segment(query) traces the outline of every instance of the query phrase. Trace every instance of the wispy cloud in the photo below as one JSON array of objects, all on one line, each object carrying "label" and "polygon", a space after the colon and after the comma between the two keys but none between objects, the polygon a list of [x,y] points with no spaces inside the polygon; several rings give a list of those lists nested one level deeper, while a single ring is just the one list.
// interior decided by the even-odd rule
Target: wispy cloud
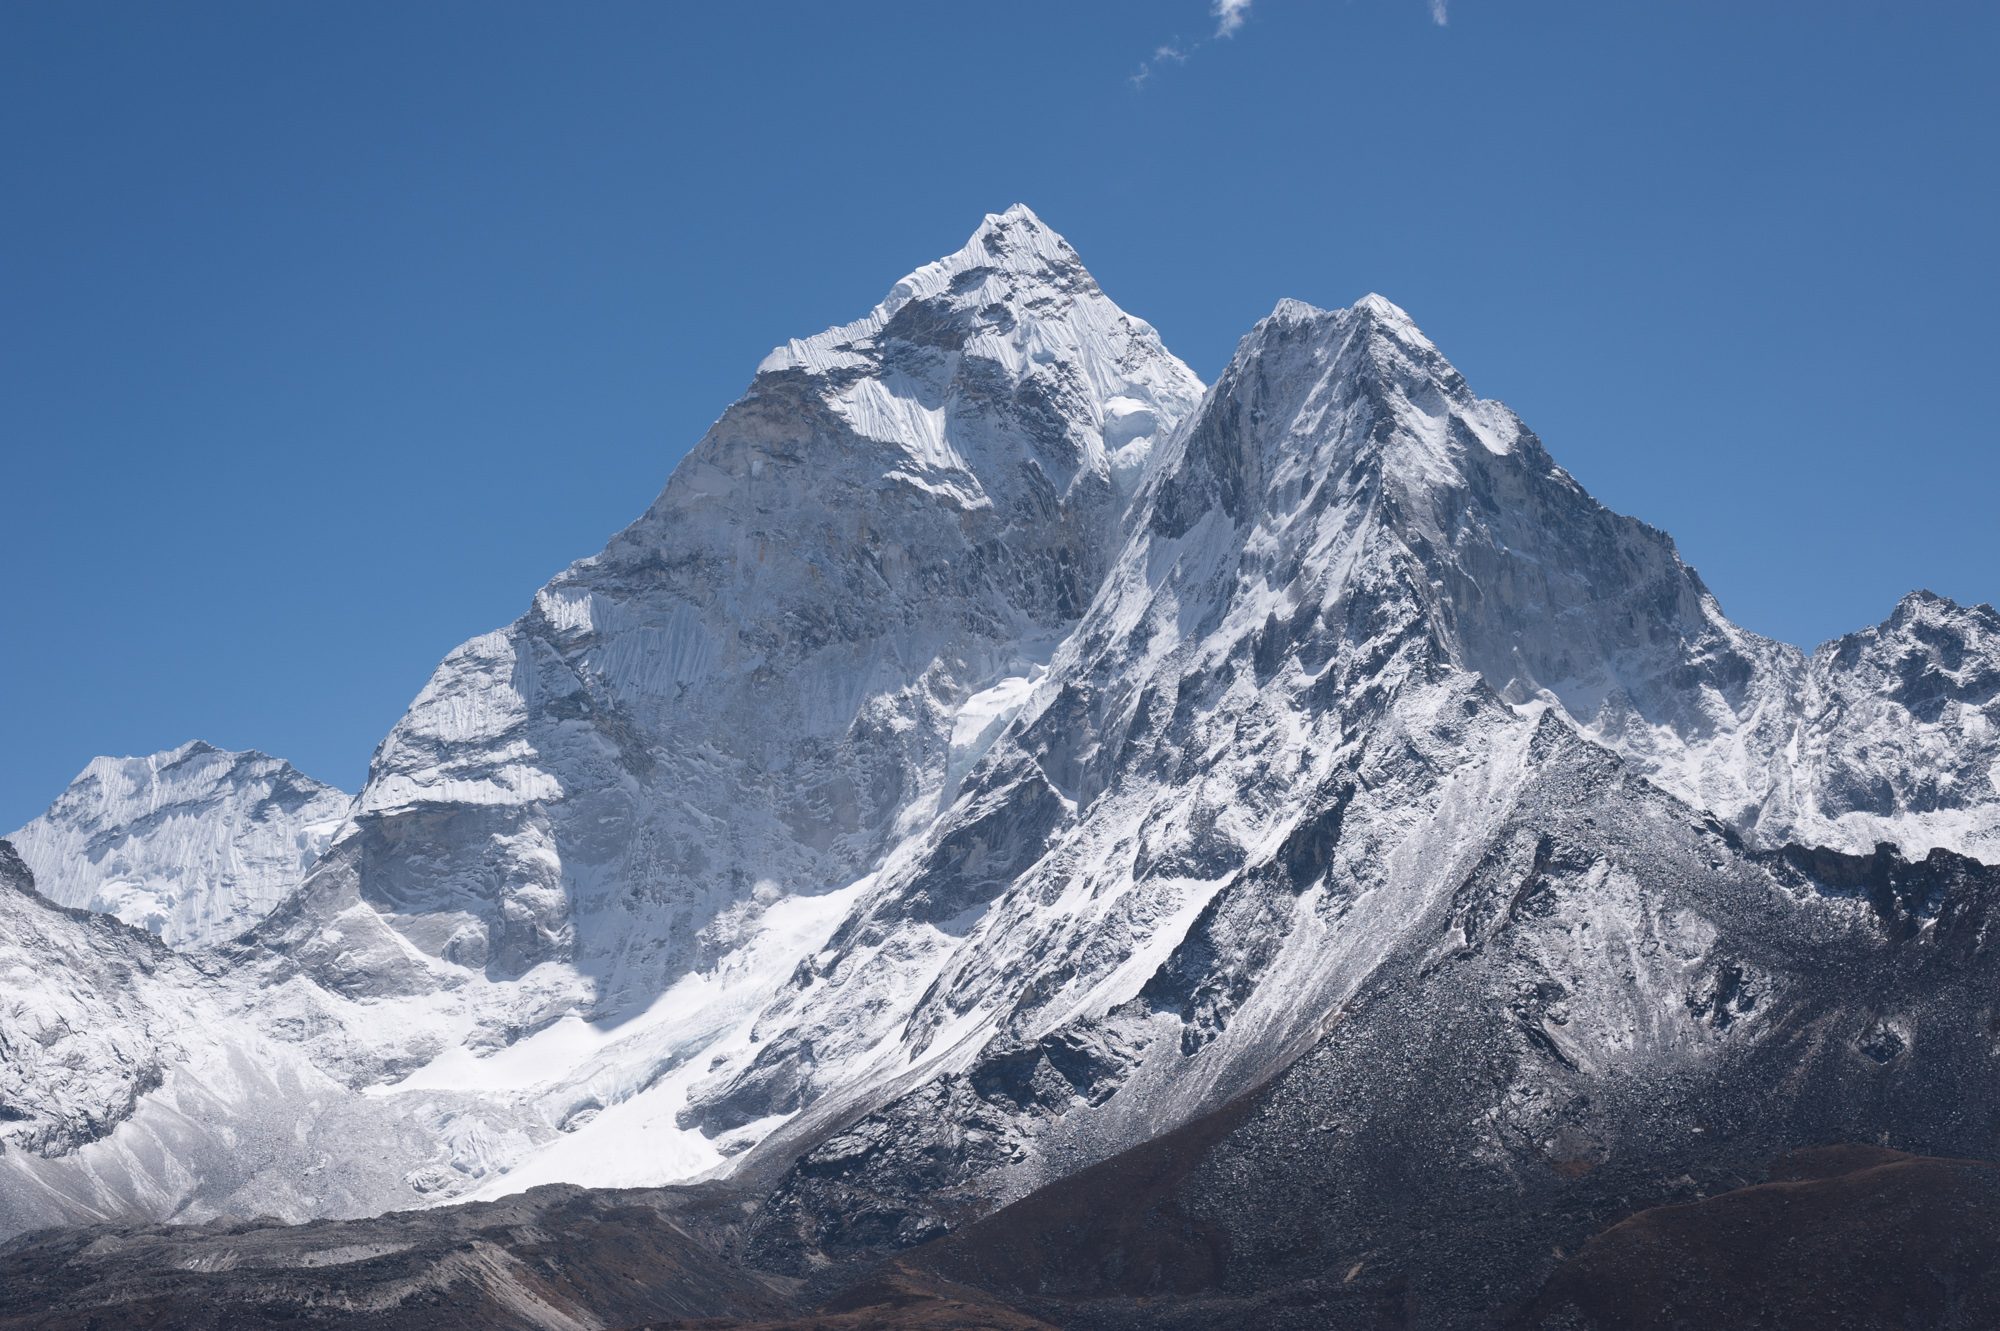
[{"label": "wispy cloud", "polygon": [[[1218,20],[1215,36],[1219,38],[1231,37],[1242,27],[1247,18],[1252,0],[1213,0],[1212,15]],[[1441,7],[1436,0],[1432,0],[1434,9]]]},{"label": "wispy cloud", "polygon": [[1158,46],[1131,77],[1131,81],[1135,87],[1142,87],[1157,69],[1167,64],[1183,64],[1187,61],[1189,52],[1172,43],[1166,43]]},{"label": "wispy cloud", "polygon": [[[1217,25],[1209,37],[1187,43],[1178,39],[1158,45],[1128,79],[1135,89],[1143,89],[1152,78],[1167,66],[1185,64],[1199,50],[1212,42],[1232,38],[1245,26],[1254,0],[1209,0],[1209,13]],[[1448,6],[1451,0],[1425,0],[1431,20],[1440,28],[1449,24]]]},{"label": "wispy cloud", "polygon": [[1231,37],[1243,27],[1253,0],[1211,0],[1210,13],[1217,25],[1211,37],[1185,44],[1178,38],[1160,45],[1143,61],[1129,80],[1135,89],[1143,88],[1152,77],[1166,66],[1185,64],[1193,54],[1210,41]]}]

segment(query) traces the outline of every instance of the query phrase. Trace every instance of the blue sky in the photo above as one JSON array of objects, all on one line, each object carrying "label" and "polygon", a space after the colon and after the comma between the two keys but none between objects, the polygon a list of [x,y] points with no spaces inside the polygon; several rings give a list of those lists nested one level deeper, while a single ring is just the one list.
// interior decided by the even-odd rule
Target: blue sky
[{"label": "blue sky", "polygon": [[1406,307],[1480,392],[1509,401],[1598,497],[1670,531],[1740,623],[1806,645],[1877,620],[1912,586],[1975,602],[2000,597],[1994,221],[2000,198],[2000,6],[1963,2],[1251,0],[1225,36],[1208,0],[1018,4],[101,3],[17,0],[0,9],[0,426],[6,481],[0,547],[8,619],[0,665],[0,829],[29,818],[96,752],[143,753],[194,737],[273,752],[353,789],[373,747],[451,645],[518,615],[539,583],[636,515],[773,344],[862,314],[901,273],[959,245],[984,213],[1024,199],[1075,243],[1106,289],[1206,377],[1281,295],[1334,305],[1376,289]]}]

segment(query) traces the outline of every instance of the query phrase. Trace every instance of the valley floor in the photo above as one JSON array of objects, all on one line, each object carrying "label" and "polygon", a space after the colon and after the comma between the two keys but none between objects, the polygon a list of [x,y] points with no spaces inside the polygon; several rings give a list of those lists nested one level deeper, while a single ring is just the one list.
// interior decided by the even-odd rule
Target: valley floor
[{"label": "valley floor", "polygon": [[1197,1124],[1061,1182],[953,1236],[882,1261],[824,1270],[805,1281],[747,1268],[736,1244],[746,1199],[704,1188],[625,1191],[546,1187],[507,1201],[297,1226],[246,1223],[43,1231],[0,1248],[0,1327],[7,1331],[312,1327],[383,1331],[1007,1331],[1177,1331],[1196,1328],[1494,1327],[1512,1331],[1662,1331],[1683,1327],[1975,1330],[2000,1325],[2000,1165],[1852,1145],[1801,1150],[1774,1162],[1766,1178],[1695,1200],[1643,1208],[1602,1230],[1561,1261],[1531,1300],[1511,1300],[1472,1320],[1439,1320],[1404,1280],[1357,1265],[1289,1286],[1232,1291],[1231,1267],[1244,1259],[1190,1220],[1171,1198],[1221,1124]]}]

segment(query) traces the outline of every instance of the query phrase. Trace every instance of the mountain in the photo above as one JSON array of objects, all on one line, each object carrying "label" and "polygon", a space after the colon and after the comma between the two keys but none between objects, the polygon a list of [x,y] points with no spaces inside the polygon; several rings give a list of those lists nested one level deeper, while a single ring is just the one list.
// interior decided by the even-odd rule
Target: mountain
[{"label": "mountain", "polygon": [[[1496,849],[1431,903],[1304,1056],[1206,1116],[1094,1168],[1068,1174],[910,1258],[1064,1326],[1492,1326],[1529,1300],[1590,1235],[1642,1206],[1692,1201],[1760,1178],[1766,1160],[1800,1146],[1878,1138],[1943,1155],[1992,1148],[1994,1122],[1989,943],[2000,907],[2000,870],[1938,852],[1917,866],[1894,856],[1737,858],[1724,828],[1681,825],[1667,796],[1552,730]],[[900,1144],[901,1175],[863,1151],[810,1153],[791,1171],[765,1212],[767,1261],[794,1251],[849,1258],[861,1247],[851,1215],[924,1213],[952,1195],[900,1182],[915,1173],[946,1182],[951,1159],[933,1135]]]},{"label": "mountain", "polygon": [[[1198,399],[1202,387],[1145,326],[1106,299],[1070,247],[1023,208],[988,217],[962,251],[910,274],[863,320],[778,349],[637,523],[540,592],[520,622],[453,652],[378,751],[368,783],[304,884],[255,928],[202,962],[216,973],[200,998],[291,1049],[366,1108],[469,1099],[491,1107],[412,1125],[434,1141],[386,1205],[460,1193],[542,1153],[547,1177],[654,1183],[721,1166],[736,1145],[672,1126],[688,1081],[752,1046],[754,1014],[836,926],[882,860],[923,827],[1021,698],[1097,587],[1153,444]],[[76,1189],[115,1192],[124,1185],[88,1144],[69,1163]],[[208,1194],[207,1181],[175,1173],[178,1205]],[[289,1215],[298,1198],[282,1192],[268,1208]]]},{"label": "mountain", "polygon": [[454,651],[378,750],[351,831],[318,874],[317,896],[359,900],[445,970],[513,981],[548,966],[564,976],[523,1011],[510,1005],[495,1021],[532,1026],[559,1012],[626,1014],[759,933],[778,902],[823,915],[936,809],[1089,601],[1118,542],[1131,487],[1156,437],[1194,403],[1201,386],[1151,332],[1104,297],[1068,245],[1020,208],[988,218],[964,250],[911,274],[865,319],[777,349],[637,523],[543,589],[521,621]]},{"label": "mountain", "polygon": [[230,752],[196,741],[148,757],[94,759],[45,812],[9,837],[38,879],[42,893],[60,904],[106,913],[153,933],[174,947],[214,944],[249,928],[294,891],[345,817],[350,797],[299,772],[289,764],[257,752]]},{"label": "mountain", "polygon": [[[1738,900],[1689,895],[1721,876],[1755,901],[1802,894],[1779,836],[1802,823],[1851,845],[1855,812],[1916,841],[1938,822],[1890,821],[1921,797],[1892,763],[1875,764],[1885,801],[1858,810],[1825,766],[1789,761],[1799,736],[1852,755],[1885,738],[1949,748],[1994,708],[1990,656],[1892,649],[1919,680],[1950,659],[1964,693],[1945,688],[1928,719],[1891,694],[1847,713],[1798,706],[1810,670],[1828,692],[1860,692],[1880,646],[1803,656],[1731,626],[1663,535],[1592,502],[1505,409],[1477,399],[1398,309],[1374,297],[1342,312],[1285,303],[1254,332],[1147,480],[1130,540],[1097,600],[922,851],[895,868],[762,1022],[763,1049],[747,1071],[696,1089],[694,1119],[718,1131],[805,1106],[751,1156],[785,1173],[764,1228],[770,1248],[838,1256],[929,1236],[1277,1077],[1392,982],[1401,1022],[1380,1035],[1375,1057],[1439,1040],[1443,1012],[1415,1005],[1412,965],[1437,969],[1533,904],[1562,937],[1594,930],[1606,948],[1552,949],[1486,990],[1463,976],[1456,997],[1499,1025],[1477,1049],[1526,1025],[1548,1039],[1514,1088],[1505,1079],[1453,1087],[1452,1112],[1470,1115],[1516,1093],[1555,1115],[1543,1077],[1571,1078],[1577,1035],[1604,1040],[1593,1075],[1625,1081],[1634,1063],[1686,1058],[1694,1082],[1725,1070],[1717,1020],[1745,1041],[1761,1028],[1714,1005],[1756,1001],[1794,971],[1793,936],[1885,927],[1854,917],[1852,875],[1825,869],[1795,915],[1730,919]],[[1935,867],[1916,912],[1985,909],[1956,868]],[[1991,827],[1995,791],[1958,789],[1960,826]],[[1407,1114],[1377,1075],[1356,1116]],[[1941,625],[1984,625],[1992,615],[1924,600]],[[873,1050],[870,1081],[837,1076],[853,1049]],[[1845,993],[1843,1024],[1875,1022]],[[1962,1074],[1966,1045],[1936,1052]],[[1943,944],[1934,930],[1898,967]]]},{"label": "mountain", "polygon": [[[0,1155],[0,1229],[91,1219],[356,1216],[555,1183],[628,1188],[706,1179],[737,1208],[720,1250],[765,1280],[816,1282],[1041,1206],[1065,1225],[1112,1163],[1167,1153],[1153,1207],[1100,1246],[1125,1275],[1065,1275],[1045,1243],[1024,1269],[927,1268],[1070,1326],[1082,1314],[1033,1300],[1174,1294],[1245,1326],[1418,1307],[1414,1325],[1462,1325],[1533,1294],[1555,1257],[1648,1200],[1739,1183],[1784,1150],[1837,1139],[1973,1157],[1994,1153],[1991,1003],[2000,811],[2000,616],[1914,593],[1883,624],[1807,653],[1734,626],[1665,534],[1595,503],[1505,406],[1479,398],[1401,309],[1376,295],[1335,311],[1282,301],[1208,389],[1096,286],[1069,245],[1022,207],[988,217],[963,250],[905,277],[866,319],[776,349],[637,522],[538,592],[524,617],[451,653],[383,744],[332,842],[252,928],[186,954],[17,892],[26,991],[106,1007],[95,1034],[133,1067],[86,1120],[59,1122],[67,1062],[34,1062],[20,1147]],[[1135,1303],[1100,1306],[1101,1325],[1169,1325]]]}]

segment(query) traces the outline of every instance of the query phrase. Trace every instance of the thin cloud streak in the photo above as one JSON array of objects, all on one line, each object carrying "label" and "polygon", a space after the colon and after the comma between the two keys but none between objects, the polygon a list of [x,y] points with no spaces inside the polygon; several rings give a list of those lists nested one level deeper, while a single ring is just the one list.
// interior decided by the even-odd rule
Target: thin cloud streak
[{"label": "thin cloud streak", "polygon": [[1211,13],[1219,21],[1214,35],[1218,38],[1230,38],[1243,26],[1253,0],[1214,0]]},{"label": "thin cloud streak", "polygon": [[1138,71],[1130,77],[1134,87],[1143,87],[1155,70],[1165,64],[1185,64],[1189,53],[1169,43],[1158,46],[1150,57],[1142,63]]},{"label": "thin cloud streak", "polygon": [[[1196,51],[1211,42],[1231,38],[1245,25],[1254,0],[1211,0],[1210,13],[1217,25],[1211,37],[1184,46],[1177,41],[1160,44],[1128,79],[1135,90],[1143,89],[1156,73],[1168,65],[1184,65]],[[1427,0],[1429,16],[1435,25],[1443,27],[1449,24],[1448,0]]]},{"label": "thin cloud streak", "polygon": [[1156,72],[1168,65],[1186,64],[1192,54],[1210,41],[1231,37],[1244,25],[1253,0],[1211,0],[1210,13],[1218,22],[1212,37],[1184,45],[1177,40],[1159,45],[1129,78],[1134,90],[1143,89]]}]

